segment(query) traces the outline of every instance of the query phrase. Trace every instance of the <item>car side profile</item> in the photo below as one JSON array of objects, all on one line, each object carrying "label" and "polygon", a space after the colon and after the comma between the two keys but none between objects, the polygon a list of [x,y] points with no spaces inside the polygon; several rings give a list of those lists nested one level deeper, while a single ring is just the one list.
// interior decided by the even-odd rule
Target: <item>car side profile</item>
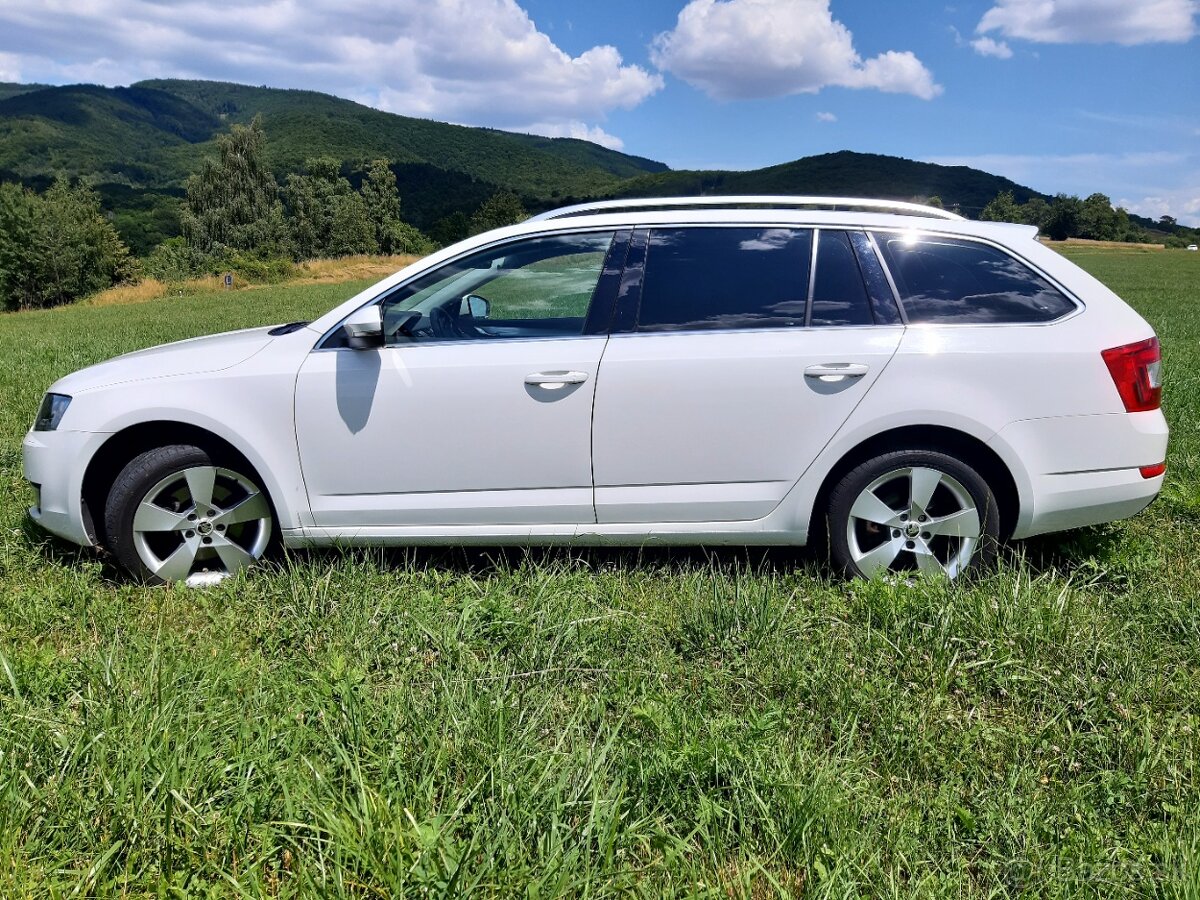
[{"label": "car side profile", "polygon": [[1112,291],[1036,239],[1033,227],[969,221],[942,210],[889,201],[794,196],[610,201],[556,210],[443,249],[349,299],[316,321],[205,337],[135,352],[69,375],[52,385],[24,442],[24,470],[35,491],[32,519],[70,542],[107,548],[135,577],[152,582],[213,580],[251,565],[273,545],[574,544],[797,545],[825,541],[836,566],[854,576],[916,571],[953,577],[989,561],[998,542],[1120,519],[1142,511],[1162,487],[1168,431],[1160,406],[1160,352],[1153,329]]}]

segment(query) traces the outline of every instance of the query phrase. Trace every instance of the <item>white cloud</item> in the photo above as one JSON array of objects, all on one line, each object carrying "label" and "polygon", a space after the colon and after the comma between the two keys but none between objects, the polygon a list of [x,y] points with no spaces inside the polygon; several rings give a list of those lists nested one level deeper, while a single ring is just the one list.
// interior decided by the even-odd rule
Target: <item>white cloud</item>
[{"label": "white cloud", "polygon": [[122,84],[149,77],[199,77],[327,91],[391,111],[450,121],[539,132],[590,133],[616,141],[593,124],[614,109],[635,107],[662,87],[662,76],[624,62],[614,46],[595,46],[573,57],[555,45],[514,0],[218,0],[184,0],[174,5],[148,0],[6,0],[0,6],[0,70],[15,70],[30,80]]},{"label": "white cloud", "polygon": [[1197,32],[1195,18],[1200,6],[1196,0],[993,0],[996,4],[984,14],[976,30],[980,35],[995,30],[1007,37],[1043,43],[1112,43],[1131,45],[1160,42],[1182,43],[1191,39]]},{"label": "white cloud", "polygon": [[1180,189],[1165,195],[1158,195],[1132,199],[1123,197],[1115,202],[1130,212],[1156,220],[1165,215],[1169,215],[1176,219],[1179,223],[1188,227],[1200,227],[1200,183],[1189,188]]},{"label": "white cloud", "polygon": [[827,86],[874,89],[931,99],[942,92],[930,72],[912,52],[889,51],[864,61],[855,49],[850,31],[832,18],[828,0],[692,0],[680,12],[674,29],[657,35],[652,44],[652,61],[660,68],[721,100],[775,97],[799,93],[814,93]]},{"label": "white cloud", "polygon": [[1006,42],[1000,41],[998,42],[988,37],[982,37],[970,42],[971,47],[981,56],[992,57],[1000,59],[1008,59],[1013,56],[1013,52]]},{"label": "white cloud", "polygon": [[834,123],[838,120],[836,115],[830,112],[819,112],[815,114],[818,121],[826,123]]},{"label": "white cloud", "polygon": [[0,52],[0,82],[21,82],[22,78],[18,58],[13,54]]},{"label": "white cloud", "polygon": [[590,126],[580,121],[551,123],[535,123],[520,130],[533,134],[549,137],[566,137],[589,141],[614,150],[620,150],[624,149],[624,143],[620,138],[608,133],[604,129],[597,126]]}]

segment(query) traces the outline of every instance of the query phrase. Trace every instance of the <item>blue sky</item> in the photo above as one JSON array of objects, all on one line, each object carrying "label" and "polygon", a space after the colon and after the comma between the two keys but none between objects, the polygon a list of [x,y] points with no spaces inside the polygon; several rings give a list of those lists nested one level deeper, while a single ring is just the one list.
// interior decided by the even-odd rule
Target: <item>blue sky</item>
[{"label": "blue sky", "polygon": [[851,2],[840,0],[413,0],[6,0],[0,7],[0,80],[125,84],[147,77],[197,77],[322,90],[392,111],[469,124],[584,137],[680,168],[751,168],[841,149],[976,166],[1050,193],[1103,193],[1137,213],[1200,225],[1200,7],[1198,0],[982,0],[978,2]]}]

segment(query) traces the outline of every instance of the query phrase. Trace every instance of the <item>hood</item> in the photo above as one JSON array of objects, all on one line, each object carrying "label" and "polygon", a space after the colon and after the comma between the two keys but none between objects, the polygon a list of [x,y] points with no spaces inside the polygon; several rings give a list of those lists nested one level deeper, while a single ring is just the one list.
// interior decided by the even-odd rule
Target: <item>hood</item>
[{"label": "hood", "polygon": [[215,372],[232,367],[250,358],[274,339],[268,334],[269,326],[195,338],[135,351],[77,371],[57,381],[49,390],[73,396],[87,391],[126,382],[164,377]]}]

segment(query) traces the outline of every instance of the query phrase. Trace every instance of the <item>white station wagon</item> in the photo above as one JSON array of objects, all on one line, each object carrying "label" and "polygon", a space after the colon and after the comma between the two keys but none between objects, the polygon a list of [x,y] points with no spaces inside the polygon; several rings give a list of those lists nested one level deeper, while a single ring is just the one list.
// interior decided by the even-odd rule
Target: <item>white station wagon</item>
[{"label": "white station wagon", "polygon": [[448,247],[360,293],[316,321],[200,338],[132,353],[69,375],[52,386],[24,443],[24,471],[37,496],[30,515],[46,529],[77,544],[106,547],[134,576],[149,581],[210,581],[251,564],[272,546],[467,544],[802,544],[820,539],[840,569],[857,576],[925,570],[953,577],[992,558],[997,542],[1132,516],[1154,499],[1163,481],[1168,431],[1160,406],[1160,351],[1152,327],[1102,284],[1036,240],[1033,227],[968,221],[943,210],[887,201],[792,197],[620,200],[559,209]]}]

